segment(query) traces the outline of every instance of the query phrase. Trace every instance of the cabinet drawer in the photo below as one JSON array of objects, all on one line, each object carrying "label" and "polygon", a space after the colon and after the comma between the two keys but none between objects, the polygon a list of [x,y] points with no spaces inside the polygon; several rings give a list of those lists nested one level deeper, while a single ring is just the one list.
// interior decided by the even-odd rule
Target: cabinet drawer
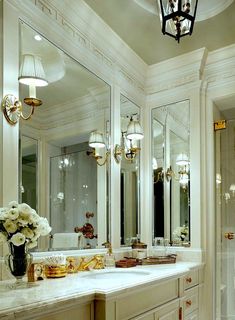
[{"label": "cabinet drawer", "polygon": [[157,307],[174,299],[178,298],[179,287],[178,283],[178,279],[173,279],[171,280],[165,281],[159,284],[155,285],[151,285],[146,288],[139,290],[134,291],[132,294],[128,293],[120,296],[116,302],[116,319],[121,320],[125,320],[133,318],[141,314]]},{"label": "cabinet drawer", "polygon": [[190,271],[184,278],[184,290],[186,290],[193,287],[199,283],[199,279],[198,270],[192,270],[194,271]]},{"label": "cabinet drawer", "polygon": [[[199,306],[198,299],[198,287],[194,287],[196,288],[188,289],[186,292],[185,296],[183,300],[183,303],[184,315],[187,316],[191,313],[198,309],[198,304]],[[189,319],[191,319],[190,317]],[[194,319],[193,317],[192,319]]]},{"label": "cabinet drawer", "polygon": [[186,320],[199,320],[199,315],[198,310],[195,310],[195,311],[189,314],[189,315],[184,318]]}]

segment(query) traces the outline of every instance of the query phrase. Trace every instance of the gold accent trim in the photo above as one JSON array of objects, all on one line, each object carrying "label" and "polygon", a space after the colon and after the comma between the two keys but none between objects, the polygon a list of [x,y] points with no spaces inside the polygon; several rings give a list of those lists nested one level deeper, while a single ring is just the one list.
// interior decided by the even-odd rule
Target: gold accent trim
[{"label": "gold accent trim", "polygon": [[20,101],[13,95],[12,94],[8,94],[4,96],[4,97],[1,104],[2,106],[2,110],[7,121],[10,125],[15,125],[18,121],[21,115],[22,109],[22,105]]},{"label": "gold accent trim", "polygon": [[214,131],[225,129],[226,129],[226,120],[217,120],[219,121],[215,121],[214,124]]}]

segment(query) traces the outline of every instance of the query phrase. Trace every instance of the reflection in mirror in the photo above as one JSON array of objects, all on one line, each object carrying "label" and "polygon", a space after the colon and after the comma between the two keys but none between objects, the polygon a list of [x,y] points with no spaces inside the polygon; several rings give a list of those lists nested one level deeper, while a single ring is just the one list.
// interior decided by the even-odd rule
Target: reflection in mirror
[{"label": "reflection in mirror", "polygon": [[164,221],[164,178],[163,174],[164,162],[164,133],[163,129],[164,129],[163,125],[157,120],[153,116],[152,123],[153,145],[153,156],[152,160],[153,178],[153,185],[154,207],[154,220],[153,229],[154,237],[164,237],[165,232],[164,229],[165,226]]},{"label": "reflection in mirror", "polygon": [[139,107],[122,95],[121,96],[121,104],[120,108],[121,118],[122,144],[121,146],[125,152],[125,156],[122,157],[121,166],[121,245],[130,245],[132,240],[134,240],[139,232],[139,161],[139,141],[135,140],[130,140],[126,138],[127,129],[130,123],[130,119],[139,120],[140,111]]},{"label": "reflection in mirror", "polygon": [[20,138],[20,151],[21,149],[20,161],[19,161],[21,169],[21,180],[19,184],[20,186],[19,194],[19,198],[20,202],[23,202],[29,204],[33,208],[37,209],[37,155],[37,151],[38,145],[36,140],[32,138],[22,135]]},{"label": "reflection in mirror", "polygon": [[[21,120],[20,125],[22,135],[32,136],[39,141],[39,149],[40,161],[38,166],[39,188],[37,196],[39,205],[31,205],[37,208],[39,214],[48,218],[52,229],[52,236],[39,250],[45,250],[93,248],[100,247],[103,242],[107,241],[107,236],[108,227],[107,222],[108,214],[109,166],[110,89],[108,85],[43,37],[35,37],[38,33],[21,22],[20,27],[20,79],[20,100],[25,102],[23,109],[24,115],[29,114],[29,104],[41,102],[42,104],[36,107],[32,117],[26,121]],[[31,66],[27,64],[28,68],[23,68],[25,56],[37,57],[36,61],[40,61],[40,78],[46,80],[46,85],[42,86],[35,81],[28,86],[25,80],[28,76],[32,81]],[[92,144],[94,136],[102,139],[102,144]],[[36,182],[33,176],[32,181]]]},{"label": "reflection in mirror", "polygon": [[153,186],[154,206],[153,211],[154,221],[153,232],[154,238],[163,237],[170,240],[173,245],[188,245],[190,241],[190,236],[189,232],[190,228],[190,156],[189,152],[190,150],[189,141],[190,137],[189,120],[189,102],[188,100],[153,109],[152,114],[153,174]]}]

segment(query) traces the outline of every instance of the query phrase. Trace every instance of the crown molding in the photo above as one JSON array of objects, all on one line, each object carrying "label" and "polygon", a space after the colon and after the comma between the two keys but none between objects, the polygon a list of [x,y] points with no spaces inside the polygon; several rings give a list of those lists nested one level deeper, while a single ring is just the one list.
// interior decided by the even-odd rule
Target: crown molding
[{"label": "crown molding", "polygon": [[151,94],[162,91],[167,90],[200,80],[202,76],[208,53],[207,48],[202,48],[191,52],[159,63],[151,66],[149,66],[147,74],[146,89],[146,94]]},{"label": "crown molding", "polygon": [[66,7],[64,1],[56,0],[6,0],[18,9],[23,20],[24,20],[50,40],[53,41],[66,52],[73,57],[90,70],[107,82],[111,84],[115,81],[114,74],[118,77],[119,73],[128,75],[122,79],[121,86],[125,89],[126,85],[131,86],[143,100],[143,93],[147,68],[147,64],[91,9],[83,0],[71,0],[66,3]]},{"label": "crown molding", "polygon": [[205,65],[204,78],[206,79],[210,86],[212,85],[216,85],[216,83],[221,82],[234,81],[235,77],[235,44],[228,46],[214,51],[209,53],[206,66]]}]

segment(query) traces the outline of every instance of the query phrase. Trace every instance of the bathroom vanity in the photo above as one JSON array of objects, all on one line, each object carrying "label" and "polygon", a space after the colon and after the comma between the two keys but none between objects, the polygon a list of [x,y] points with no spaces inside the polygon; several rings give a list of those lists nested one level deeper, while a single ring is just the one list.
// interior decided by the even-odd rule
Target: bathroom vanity
[{"label": "bathroom vanity", "polygon": [[[30,288],[14,290],[9,290],[0,292],[1,299],[0,314],[0,319],[18,319],[57,320],[64,319],[103,320],[113,320],[136,319],[147,320],[162,319],[166,320],[176,319],[195,320],[200,319],[199,301],[203,282],[203,265],[199,263],[179,262],[173,265],[141,266],[127,269],[115,268],[100,270],[96,270],[70,275],[64,278],[58,279],[47,279],[38,282]],[[0,288],[7,283],[2,282]]]}]

